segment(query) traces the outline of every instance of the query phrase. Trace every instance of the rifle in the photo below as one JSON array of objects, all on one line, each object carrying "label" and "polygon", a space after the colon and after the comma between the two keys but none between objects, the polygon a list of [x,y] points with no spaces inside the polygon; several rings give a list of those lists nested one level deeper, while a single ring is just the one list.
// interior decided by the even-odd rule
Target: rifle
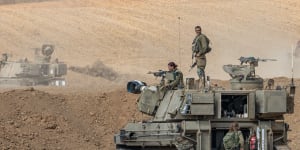
[{"label": "rifle", "polygon": [[155,72],[154,71],[150,71],[146,74],[152,74],[156,77],[164,77],[167,71],[159,70]]},{"label": "rifle", "polygon": [[152,74],[157,78],[158,77],[162,77],[160,83],[161,86],[165,85],[165,80],[166,72],[168,71],[159,70],[155,72],[151,71],[150,71],[146,74]]},{"label": "rifle", "polygon": [[194,58],[196,54],[196,52],[194,50],[192,53],[192,65],[190,66],[189,73],[196,65],[196,60],[194,63]]},{"label": "rifle", "polygon": [[189,73],[197,64],[197,62],[195,62],[190,66]]}]

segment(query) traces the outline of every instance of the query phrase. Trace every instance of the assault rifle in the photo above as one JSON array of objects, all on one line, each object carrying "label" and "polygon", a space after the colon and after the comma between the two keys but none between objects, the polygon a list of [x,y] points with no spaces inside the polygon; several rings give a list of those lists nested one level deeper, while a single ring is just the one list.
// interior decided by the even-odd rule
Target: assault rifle
[{"label": "assault rifle", "polygon": [[189,73],[197,64],[197,62],[195,62],[190,66]]},{"label": "assault rifle", "polygon": [[159,70],[155,72],[154,71],[150,71],[146,74],[152,74],[156,77],[164,77],[167,71]]},{"label": "assault rifle", "polygon": [[196,60],[194,63],[194,58],[196,54],[196,52],[194,50],[192,53],[192,65],[190,67],[189,72],[195,67],[197,63],[196,64]]},{"label": "assault rifle", "polygon": [[166,72],[168,72],[163,70],[159,70],[155,72],[151,71],[149,71],[148,74],[153,74],[157,79],[157,77],[161,77],[160,85],[162,86],[165,85],[165,80]]}]

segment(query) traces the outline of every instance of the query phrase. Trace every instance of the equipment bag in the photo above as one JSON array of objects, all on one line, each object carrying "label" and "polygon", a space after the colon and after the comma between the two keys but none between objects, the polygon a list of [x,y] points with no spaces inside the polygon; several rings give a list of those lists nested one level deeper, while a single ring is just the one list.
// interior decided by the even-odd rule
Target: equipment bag
[{"label": "equipment bag", "polygon": [[207,44],[207,48],[204,52],[204,54],[205,54],[209,53],[212,49],[210,46],[210,42],[209,38],[205,35],[204,34],[202,35],[206,38]]}]

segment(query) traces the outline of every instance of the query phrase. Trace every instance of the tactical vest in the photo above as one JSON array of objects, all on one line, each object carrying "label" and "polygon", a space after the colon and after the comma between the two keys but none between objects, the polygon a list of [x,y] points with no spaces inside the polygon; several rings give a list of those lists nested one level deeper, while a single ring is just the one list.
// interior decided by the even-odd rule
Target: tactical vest
[{"label": "tactical vest", "polygon": [[179,89],[180,89],[184,88],[183,77],[183,75],[181,71],[177,70],[175,70],[175,71],[167,73],[166,76],[167,81],[168,79],[168,83],[172,83],[175,79],[176,81],[176,79],[181,73],[181,77],[180,77],[178,85],[172,88]]}]

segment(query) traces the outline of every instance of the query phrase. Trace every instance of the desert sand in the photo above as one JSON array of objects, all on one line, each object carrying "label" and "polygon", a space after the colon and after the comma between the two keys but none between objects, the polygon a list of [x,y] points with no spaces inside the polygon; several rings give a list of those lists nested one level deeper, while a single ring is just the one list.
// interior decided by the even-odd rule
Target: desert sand
[{"label": "desert sand", "polygon": [[[97,77],[69,70],[66,77],[67,83],[66,87],[0,87],[0,149],[114,149],[113,135],[129,121],[138,121],[148,118],[136,109],[136,103],[137,95],[127,93],[125,88],[127,81],[138,79],[150,83],[160,82],[146,72],[167,68],[168,61],[175,61],[183,72],[185,77],[196,77],[195,70],[188,72],[191,62],[191,43],[195,35],[194,26],[201,25],[203,32],[211,39],[212,52],[207,55],[208,62],[206,72],[216,83],[230,78],[222,69],[222,65],[239,63],[237,59],[241,56],[278,59],[274,62],[261,62],[256,73],[265,78],[275,78],[276,83],[289,84],[291,76],[291,51],[300,37],[300,1],[296,0],[247,0],[243,1],[231,0],[226,1],[218,0],[126,0],[33,0],[22,0],[8,1],[0,0],[0,53],[8,52],[10,60],[17,60],[23,58],[33,59],[34,49],[45,43],[55,45],[54,57],[72,66],[80,67],[91,66],[96,62],[100,62],[114,74]],[[295,113],[285,117],[290,125],[289,139],[291,148],[295,150],[300,143],[299,113],[299,88],[297,92],[295,103]],[[300,57],[300,52],[296,51],[294,74],[296,86],[300,85]],[[225,86],[229,84],[222,81]]]}]

